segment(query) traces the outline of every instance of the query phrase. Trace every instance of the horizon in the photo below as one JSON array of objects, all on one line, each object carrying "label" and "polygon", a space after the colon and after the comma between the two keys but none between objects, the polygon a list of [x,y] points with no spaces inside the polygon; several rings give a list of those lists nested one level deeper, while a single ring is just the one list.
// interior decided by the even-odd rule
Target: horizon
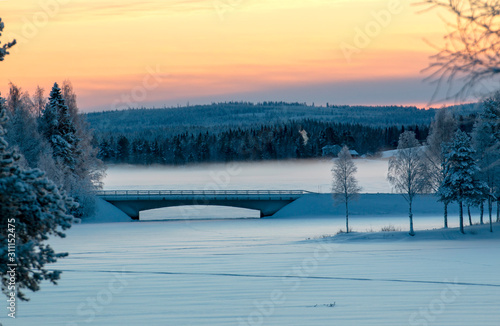
[{"label": "horizon", "polygon": [[[263,106],[265,102],[281,102],[279,101],[265,100],[261,102],[241,101],[230,101],[206,103],[196,104],[190,103],[167,106],[156,106],[146,107],[146,106],[109,109],[101,109],[89,110],[78,112],[83,114],[98,113],[112,112],[132,110],[152,110],[175,109],[180,109],[196,107],[207,107],[215,105],[230,104],[244,105],[249,104],[256,107]],[[456,104],[446,105],[445,104],[438,106],[422,106],[410,104],[404,105],[390,104],[392,105],[372,105],[342,104],[328,103],[328,107],[324,104],[301,102],[291,102],[281,101],[285,104],[293,104],[297,103],[301,106],[320,108],[350,107],[370,107],[368,108],[387,107],[416,108],[418,110],[437,110],[464,105],[472,105],[478,102],[467,102],[455,105]]]},{"label": "horizon", "polygon": [[[216,0],[211,3],[199,1],[142,2],[131,0],[116,5],[110,1],[54,0],[43,2],[29,0],[22,3],[7,1],[1,2],[5,26],[2,41],[17,40],[18,44],[11,49],[0,77],[0,90],[5,96],[10,81],[31,94],[38,85],[44,88],[47,96],[54,82],[71,81],[78,96],[79,107],[83,113],[130,107],[157,107],[230,101],[262,102],[267,100],[324,104],[342,103],[348,105],[395,105],[428,107],[436,87],[423,81],[427,74],[422,73],[435,49],[426,43],[442,44],[446,28],[437,11],[418,13],[422,8],[397,0],[330,1],[320,0],[304,3],[297,1],[234,1]],[[432,105],[453,104],[449,101]]]}]

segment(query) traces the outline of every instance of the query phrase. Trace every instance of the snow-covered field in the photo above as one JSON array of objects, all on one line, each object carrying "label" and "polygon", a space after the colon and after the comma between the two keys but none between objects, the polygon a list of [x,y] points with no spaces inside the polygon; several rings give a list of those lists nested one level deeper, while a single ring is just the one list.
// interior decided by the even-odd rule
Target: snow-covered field
[{"label": "snow-covered field", "polygon": [[[49,267],[64,271],[58,287],[45,283],[39,293],[29,293],[30,302],[18,303],[18,314],[15,320],[0,319],[4,325],[100,325],[107,326],[120,325],[287,325],[500,325],[500,224],[495,224],[493,234],[484,226],[467,227],[465,237],[456,230],[426,230],[442,226],[441,207],[432,197],[420,198],[415,204],[416,237],[409,237],[406,232],[356,233],[332,237],[345,223],[341,207],[334,206],[328,194],[313,194],[297,200],[271,218],[259,219],[231,219],[87,223],[75,226],[67,232],[67,238],[50,240],[57,251],[68,251],[70,256]],[[223,189],[302,189],[318,191],[318,184],[328,191],[331,163],[327,161],[294,162],[229,165],[215,165],[210,167],[158,168],[111,167],[106,180],[106,189],[202,189],[213,183]],[[398,195],[366,194],[352,206],[351,226],[357,231],[379,231],[381,227],[390,225],[407,230],[406,202]],[[385,180],[386,161],[358,160],[359,178],[366,192],[390,192]],[[129,219],[107,203],[100,203],[99,214],[91,222],[121,221]],[[450,225],[457,225],[456,209],[450,208]],[[166,211],[158,211],[150,216],[163,217]]]},{"label": "snow-covered field", "polygon": [[500,269],[500,225],[496,225],[493,235],[481,228],[468,229],[469,234],[463,238],[457,231],[421,231],[411,240],[405,232],[368,235],[341,236],[337,241],[320,237],[336,229],[343,219],[277,219],[262,219],[91,224],[78,225],[69,230],[67,238],[51,242],[57,249],[68,251],[71,255],[57,264],[64,272],[58,286],[44,285],[41,292],[30,294],[31,302],[19,304],[18,319],[6,321],[6,325],[213,325],[355,325],[500,325],[500,281],[497,274]]}]

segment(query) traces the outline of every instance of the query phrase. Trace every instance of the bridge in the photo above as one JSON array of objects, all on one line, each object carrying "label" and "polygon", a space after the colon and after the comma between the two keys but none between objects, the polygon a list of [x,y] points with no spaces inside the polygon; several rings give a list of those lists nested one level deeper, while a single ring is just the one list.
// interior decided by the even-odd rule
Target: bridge
[{"label": "bridge", "polygon": [[133,219],[139,219],[139,212],[147,210],[169,207],[180,206],[203,205],[226,206],[244,208],[258,210],[261,212],[261,217],[271,216],[282,208],[309,192],[302,190],[113,190],[109,191],[98,191],[97,196],[117,207]]}]

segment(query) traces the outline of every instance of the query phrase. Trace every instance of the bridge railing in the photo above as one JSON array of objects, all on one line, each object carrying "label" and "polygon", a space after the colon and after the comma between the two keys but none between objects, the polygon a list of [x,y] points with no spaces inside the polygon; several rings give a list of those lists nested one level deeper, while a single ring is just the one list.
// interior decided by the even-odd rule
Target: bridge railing
[{"label": "bridge railing", "polygon": [[108,190],[104,191],[97,191],[96,196],[140,196],[163,195],[198,195],[202,196],[207,195],[300,195],[310,193],[309,191],[301,190]]}]

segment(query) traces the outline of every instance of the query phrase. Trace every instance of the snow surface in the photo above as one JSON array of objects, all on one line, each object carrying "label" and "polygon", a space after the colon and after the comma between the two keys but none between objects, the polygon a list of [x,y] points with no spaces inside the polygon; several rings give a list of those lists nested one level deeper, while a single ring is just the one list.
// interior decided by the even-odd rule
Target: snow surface
[{"label": "snow surface", "polygon": [[82,219],[82,223],[101,223],[122,222],[128,222],[132,221],[130,217],[120,210],[111,204],[103,200],[104,199],[97,198],[96,203],[96,211],[94,215],[86,218]]},{"label": "snow surface", "polygon": [[453,229],[448,237],[437,236],[435,231],[419,231],[413,238],[404,233],[387,233],[395,236],[368,235],[364,238],[354,233],[333,238],[321,236],[336,231],[343,223],[343,218],[289,219],[285,218],[230,220],[85,224],[77,225],[70,229],[66,239],[54,239],[50,242],[59,251],[68,251],[70,256],[57,262],[56,267],[64,271],[57,287],[45,283],[40,292],[30,293],[31,301],[18,303],[18,317],[14,320],[1,319],[7,325],[106,325],[177,325],[356,325],[497,325],[500,318],[500,282],[497,275],[500,265],[500,225],[496,224],[493,236],[482,227],[465,228],[469,235],[463,236]]},{"label": "snow surface", "polygon": [[[94,221],[115,223],[79,224],[68,230],[66,238],[49,240],[56,251],[68,251],[70,256],[49,267],[64,270],[58,286],[43,283],[41,292],[29,293],[31,302],[18,302],[18,314],[15,320],[0,319],[4,325],[52,325],[56,326],[99,325],[105,326],[142,325],[236,325],[322,325],[385,326],[398,325],[499,325],[500,315],[500,224],[494,224],[494,233],[488,233],[488,226],[466,227],[467,235],[461,235],[456,229],[442,230],[441,205],[432,197],[419,197],[414,206],[416,237],[410,237],[405,231],[408,227],[407,206],[402,196],[387,194],[365,194],[352,204],[350,224],[355,231],[377,231],[382,227],[392,225],[403,232],[355,233],[332,236],[345,225],[343,207],[334,205],[330,194],[314,194],[305,196],[284,208],[273,217],[261,219],[233,219],[119,222],[127,216],[102,201]],[[228,166],[169,168],[158,167],[144,168],[118,166],[110,168],[106,182],[106,189],[202,189],[219,178],[221,189],[303,189],[317,191],[318,183],[328,192],[331,165],[330,161],[291,161],[240,165],[238,174]],[[361,183],[367,192],[390,192],[386,179],[387,161],[357,160]],[[450,225],[458,225],[456,208],[450,206]],[[167,216],[166,209],[147,212],[151,218]],[[202,206],[198,215],[211,216]]]}]

